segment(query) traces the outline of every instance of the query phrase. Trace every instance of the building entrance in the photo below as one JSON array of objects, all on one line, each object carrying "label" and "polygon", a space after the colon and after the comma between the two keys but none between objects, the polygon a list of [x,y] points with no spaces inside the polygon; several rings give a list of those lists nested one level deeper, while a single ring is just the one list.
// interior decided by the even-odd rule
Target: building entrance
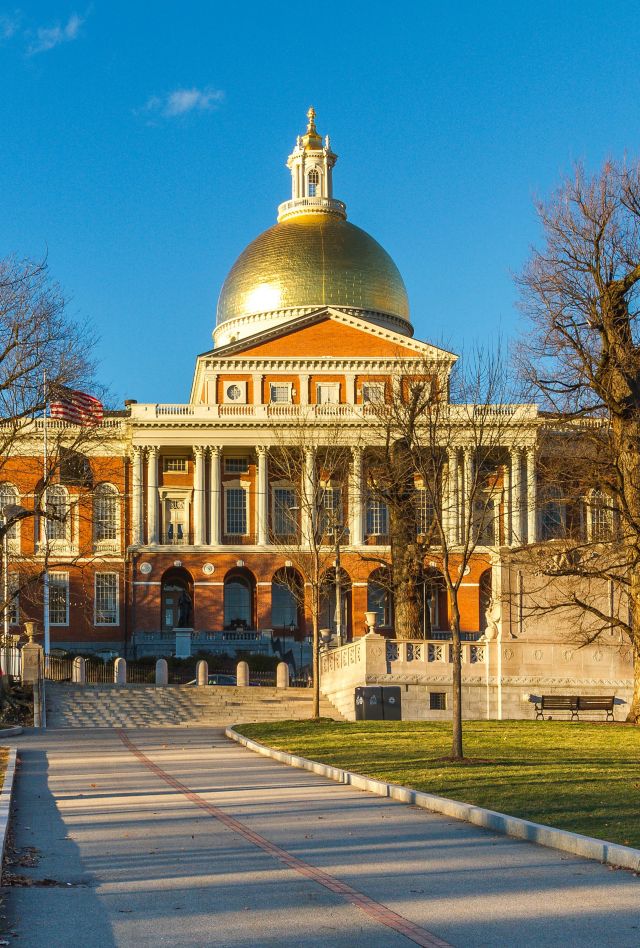
[{"label": "building entrance", "polygon": [[193,582],[189,573],[181,568],[172,568],[165,573],[162,579],[161,600],[161,623],[162,631],[169,632],[177,628],[193,628]]}]

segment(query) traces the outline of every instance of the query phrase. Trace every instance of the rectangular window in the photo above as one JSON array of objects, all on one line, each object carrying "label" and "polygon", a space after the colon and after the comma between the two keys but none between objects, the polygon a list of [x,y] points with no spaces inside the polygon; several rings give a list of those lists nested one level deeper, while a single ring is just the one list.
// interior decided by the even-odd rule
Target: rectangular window
[{"label": "rectangular window", "polygon": [[362,403],[384,403],[385,387],[383,382],[366,382],[362,384]]},{"label": "rectangular window", "polygon": [[163,468],[164,472],[176,472],[187,473],[187,457],[163,457]]},{"label": "rectangular window", "polygon": [[246,457],[225,457],[224,461],[225,469],[225,473],[247,473],[249,469],[249,459]]},{"label": "rectangular window", "polygon": [[296,505],[296,498],[295,491],[290,488],[274,488],[274,531],[277,536],[294,536],[297,532],[297,526],[296,513],[293,509]]},{"label": "rectangular window", "polygon": [[116,572],[95,573],[95,625],[118,625],[118,576]]},{"label": "rectangular window", "polygon": [[430,491],[424,488],[420,488],[416,490],[415,500],[416,508],[416,517],[417,533],[427,536],[432,532],[434,517],[434,510]]},{"label": "rectangular window", "polygon": [[429,696],[430,710],[446,710],[447,705],[446,698],[447,697],[445,692],[430,692]]},{"label": "rectangular window", "polygon": [[340,388],[339,383],[317,383],[317,404],[338,404],[340,400]]},{"label": "rectangular window", "polygon": [[344,525],[340,488],[335,488],[330,486],[322,489],[320,495],[320,508],[322,516],[322,529],[323,533],[330,533],[334,531],[336,527],[343,527]]},{"label": "rectangular window", "polygon": [[246,535],[247,531],[247,515],[246,492],[242,487],[238,488],[227,488],[225,491],[225,531],[226,535]]},{"label": "rectangular window", "polygon": [[69,577],[67,573],[51,573],[49,579],[49,603],[50,621],[51,625],[67,626],[69,623]]},{"label": "rectangular window", "polygon": [[369,498],[367,505],[367,533],[370,535],[376,535],[383,536],[388,534],[388,508],[384,502],[375,498]]},{"label": "rectangular window", "polygon": [[47,515],[45,529],[50,540],[67,540],[67,535],[69,511],[68,505],[67,495],[64,489],[55,486],[47,492]]},{"label": "rectangular window", "polygon": [[271,403],[290,403],[291,399],[291,386],[287,383],[270,383],[270,399]]}]

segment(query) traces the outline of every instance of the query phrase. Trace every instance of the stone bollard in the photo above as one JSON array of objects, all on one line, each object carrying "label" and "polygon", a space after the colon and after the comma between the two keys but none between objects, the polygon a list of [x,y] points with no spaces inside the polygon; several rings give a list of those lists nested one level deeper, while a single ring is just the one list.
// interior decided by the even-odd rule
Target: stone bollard
[{"label": "stone bollard", "polygon": [[168,685],[168,665],[166,659],[161,658],[156,661],[155,680],[156,685]]},{"label": "stone bollard", "polygon": [[279,689],[289,688],[289,667],[286,662],[281,662],[277,665],[276,674],[276,687]]},{"label": "stone bollard", "polygon": [[208,686],[208,664],[206,660],[201,660],[197,662],[196,670],[196,674],[197,686]]},{"label": "stone bollard", "polygon": [[76,684],[85,685],[86,681],[86,665],[84,657],[76,656],[73,661],[72,672],[72,682]]},{"label": "stone bollard", "polygon": [[249,687],[249,667],[247,661],[240,661],[237,665],[236,674],[237,682],[237,686],[242,687]]},{"label": "stone bollard", "polygon": [[118,685],[125,685],[127,681],[127,666],[125,658],[116,658],[114,665],[114,683]]}]

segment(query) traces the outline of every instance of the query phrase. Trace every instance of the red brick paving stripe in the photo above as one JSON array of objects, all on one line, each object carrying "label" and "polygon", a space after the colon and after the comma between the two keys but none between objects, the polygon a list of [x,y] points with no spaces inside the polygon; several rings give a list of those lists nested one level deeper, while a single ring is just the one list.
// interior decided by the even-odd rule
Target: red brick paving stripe
[{"label": "red brick paving stripe", "polygon": [[159,767],[135,745],[124,731],[119,730],[118,734],[126,747],[144,766],[196,806],[200,808],[251,843],[301,875],[322,886],[361,910],[377,922],[403,935],[410,941],[424,948],[452,948],[448,943],[344,882],[300,859],[254,831],[245,824],[210,803]]}]

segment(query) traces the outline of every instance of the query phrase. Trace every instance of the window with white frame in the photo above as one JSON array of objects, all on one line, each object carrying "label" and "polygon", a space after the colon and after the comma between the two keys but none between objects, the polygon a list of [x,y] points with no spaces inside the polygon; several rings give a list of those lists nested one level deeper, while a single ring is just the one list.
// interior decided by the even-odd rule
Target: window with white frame
[{"label": "window with white frame", "polygon": [[225,534],[229,536],[238,536],[247,534],[247,495],[245,488],[241,487],[225,487]]},{"label": "window with white frame", "polygon": [[186,473],[187,469],[188,461],[186,457],[173,457],[165,456],[163,459],[163,471],[172,473],[175,472]]},{"label": "window with white frame", "polygon": [[369,404],[384,403],[385,387],[383,382],[364,382],[362,385],[362,403]]},{"label": "window with white frame", "polygon": [[297,504],[296,494],[293,488],[289,487],[275,487],[273,491],[273,521],[274,533],[278,536],[294,536],[297,532],[297,521],[295,508]]},{"label": "window with white frame", "polygon": [[322,517],[322,533],[328,533],[332,531],[337,527],[344,525],[341,489],[329,484],[321,488],[320,495],[320,509]]},{"label": "window with white frame", "polygon": [[291,403],[291,384],[287,383],[270,383],[270,401],[275,404],[282,403]]},{"label": "window with white frame", "polygon": [[431,491],[423,487],[418,487],[415,492],[416,524],[418,534],[427,536],[432,532],[435,517],[435,513]]},{"label": "window with white frame", "polygon": [[97,572],[95,576],[95,598],[94,625],[117,625],[119,620],[118,611],[118,574],[114,572]]},{"label": "window with white frame", "polygon": [[246,457],[225,457],[224,462],[225,473],[247,473],[249,469],[249,459]]},{"label": "window with white frame", "polygon": [[336,382],[317,383],[317,404],[338,404],[340,400],[340,385]]},{"label": "window with white frame", "polygon": [[[19,494],[16,488],[12,484],[4,483],[0,485],[0,515],[3,516],[2,512],[6,506],[19,505]],[[8,540],[15,540],[18,536],[18,523],[13,523],[7,533]]]},{"label": "window with white frame", "polygon": [[317,194],[320,179],[318,170],[312,169],[308,175],[308,196],[315,197]]},{"label": "window with white frame", "polygon": [[600,490],[593,490],[590,494],[588,501],[588,526],[589,534],[588,538],[590,542],[607,542],[612,538],[613,512],[610,500],[605,493]]},{"label": "window with white frame", "polygon": [[564,538],[566,531],[566,506],[563,501],[561,489],[555,485],[548,485],[543,490],[543,498],[541,514],[541,532],[543,540]]},{"label": "window with white frame", "polygon": [[93,513],[94,538],[96,543],[114,543],[118,537],[118,491],[112,484],[100,484],[94,492]]},{"label": "window with white frame", "polygon": [[54,485],[47,488],[47,515],[45,529],[49,540],[68,540],[70,532],[69,527],[69,502],[67,490],[62,485]]},{"label": "window with white frame", "polygon": [[373,497],[369,497],[367,503],[366,514],[367,534],[382,536],[388,534],[388,509],[386,504],[378,498]]},{"label": "window with white frame", "polygon": [[50,624],[58,626],[67,626],[69,623],[69,577],[68,573],[58,573],[52,572],[49,577],[49,608]]}]

